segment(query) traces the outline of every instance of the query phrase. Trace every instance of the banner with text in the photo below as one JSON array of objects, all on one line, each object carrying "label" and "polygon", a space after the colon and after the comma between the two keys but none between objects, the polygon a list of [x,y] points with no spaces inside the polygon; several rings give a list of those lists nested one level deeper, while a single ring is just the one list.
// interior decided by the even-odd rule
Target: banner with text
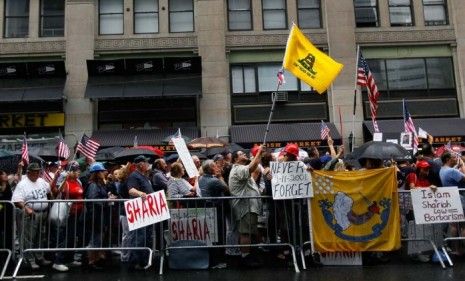
[{"label": "banner with text", "polygon": [[288,162],[271,162],[272,184],[272,192],[274,200],[302,198],[308,198],[313,197],[313,188],[310,174],[307,170],[307,166],[301,161],[290,161]]},{"label": "banner with text", "polygon": [[164,191],[159,191],[146,195],[146,199],[138,198],[131,200],[125,201],[124,205],[129,228],[130,231],[163,221],[169,219],[170,219],[170,214]]},{"label": "banner with text", "polygon": [[450,222],[465,221],[461,202],[459,192],[457,187],[440,187],[434,192],[428,188],[420,188],[411,190],[411,195],[416,225],[417,224],[446,223]]},{"label": "banner with text", "polygon": [[182,162],[189,177],[190,178],[197,176],[199,176],[199,173],[194,163],[191,155],[183,138],[179,137],[180,138],[172,138],[172,141],[177,151]]},{"label": "banner with text", "polygon": [[170,224],[171,236],[173,241],[182,240],[200,240],[205,242],[210,245],[214,242],[218,242],[218,238],[216,208],[190,208],[188,209],[174,209],[170,210],[171,217]]}]

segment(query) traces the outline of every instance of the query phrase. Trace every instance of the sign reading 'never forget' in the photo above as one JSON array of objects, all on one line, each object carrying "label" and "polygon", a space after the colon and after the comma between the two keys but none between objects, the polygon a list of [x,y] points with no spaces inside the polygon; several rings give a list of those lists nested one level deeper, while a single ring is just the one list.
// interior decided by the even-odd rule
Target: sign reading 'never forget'
[{"label": "sign reading 'never forget'", "polygon": [[290,161],[288,162],[271,162],[272,184],[272,192],[274,200],[301,198],[308,198],[313,197],[313,190],[310,173],[307,171],[307,167],[302,161]]}]

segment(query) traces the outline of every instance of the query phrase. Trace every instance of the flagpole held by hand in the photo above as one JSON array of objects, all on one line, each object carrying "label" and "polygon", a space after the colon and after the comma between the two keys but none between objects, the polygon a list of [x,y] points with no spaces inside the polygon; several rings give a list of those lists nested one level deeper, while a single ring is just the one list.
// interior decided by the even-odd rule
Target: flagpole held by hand
[{"label": "flagpole held by hand", "polygon": [[283,69],[280,69],[277,75],[278,77],[278,79],[276,91],[274,96],[272,92],[272,104],[268,120],[265,133],[264,135],[263,146],[266,147],[266,141],[269,130],[270,125],[272,118],[275,106],[276,101],[276,97],[278,93],[280,87],[284,82],[285,84],[283,73]]}]

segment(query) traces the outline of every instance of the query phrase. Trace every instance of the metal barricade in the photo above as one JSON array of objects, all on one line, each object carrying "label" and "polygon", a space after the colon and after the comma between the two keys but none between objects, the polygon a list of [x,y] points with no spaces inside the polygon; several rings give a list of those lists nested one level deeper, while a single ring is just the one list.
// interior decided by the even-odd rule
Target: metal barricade
[{"label": "metal barricade", "polygon": [[0,269],[1,267],[0,279],[4,279],[6,271],[11,259],[14,252],[15,240],[15,209],[14,204],[10,201],[0,201],[0,253],[6,253],[6,256],[0,260]]},{"label": "metal barricade", "polygon": [[154,230],[156,225],[149,226],[143,237],[138,236],[141,232],[129,232],[124,210],[124,199],[85,199],[83,200],[35,200],[24,203],[36,210],[32,215],[22,212],[18,222],[18,230],[20,246],[20,257],[14,270],[13,277],[17,275],[23,261],[43,260],[44,253],[53,254],[52,259],[60,261],[66,260],[66,253],[74,253],[78,256],[88,253],[89,264],[95,262],[105,256],[105,251],[121,251],[122,256],[128,254],[138,259],[147,260],[146,269],[151,266],[154,251],[158,252],[155,247],[162,242],[155,240],[161,237]]},{"label": "metal barricade", "polygon": [[[171,219],[162,225],[166,237],[160,261],[160,274],[163,274],[163,269],[165,256],[170,250],[179,249],[200,249],[205,248],[226,250],[244,248],[274,247],[289,248],[295,271],[299,272],[296,255],[295,246],[302,242],[302,238],[302,213],[294,204],[295,200],[285,200],[275,201],[269,196],[259,196],[255,197],[221,197],[183,198],[169,199]],[[170,242],[178,240],[198,240],[205,241],[204,245],[174,247]],[[256,217],[247,214],[256,212],[261,213]],[[242,241],[232,238],[234,232]],[[237,218],[242,217],[242,221]]]},{"label": "metal barricade", "polygon": [[[456,236],[452,237],[445,237],[443,241],[442,251],[445,254],[448,261],[452,267],[453,263],[451,259],[446,250],[445,245],[449,243],[460,243],[460,241],[465,240],[465,236],[462,236],[462,229],[465,229],[465,222],[458,223],[457,221],[457,223],[449,224],[449,227],[453,228],[457,233],[455,234],[451,232],[453,231],[449,231],[449,234],[454,235]],[[461,197],[462,207],[464,210],[464,214],[465,212],[465,205],[463,205],[465,202],[464,198],[465,192],[465,188],[458,188]]]}]

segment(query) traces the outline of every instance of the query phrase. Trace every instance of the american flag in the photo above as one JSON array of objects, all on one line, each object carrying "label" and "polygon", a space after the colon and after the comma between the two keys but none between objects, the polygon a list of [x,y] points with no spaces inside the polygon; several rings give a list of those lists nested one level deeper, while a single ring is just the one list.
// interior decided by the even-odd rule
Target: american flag
[{"label": "american flag", "polygon": [[78,144],[76,149],[88,158],[95,158],[96,153],[100,145],[99,143],[91,139],[87,136],[84,134],[81,140]]},{"label": "american flag", "polygon": [[42,178],[47,182],[50,184],[51,182],[52,184],[53,179],[50,175],[46,169],[42,169],[41,172],[41,178]]},{"label": "american flag", "polygon": [[403,100],[404,120],[404,130],[405,132],[409,132],[412,134],[413,140],[412,144],[413,148],[413,151],[415,154],[418,148],[418,144],[419,144],[415,127],[413,121],[409,112],[406,105],[405,100]]},{"label": "american flag", "polygon": [[277,75],[278,85],[280,86],[286,83],[285,80],[284,75],[282,67],[278,72]]},{"label": "american flag", "polygon": [[322,140],[324,140],[329,137],[330,130],[328,126],[325,124],[323,120],[321,120],[320,136]]},{"label": "american flag", "polygon": [[371,116],[373,125],[375,132],[379,132],[379,128],[376,119],[377,112],[378,106],[378,99],[380,94],[377,87],[373,76],[365,59],[360,50],[358,60],[357,84],[363,87],[364,86],[367,88],[370,105]]},{"label": "american flag", "polygon": [[26,137],[26,135],[24,135],[23,140],[22,146],[22,150],[21,157],[24,165],[27,165],[29,162],[29,155],[27,142]]},{"label": "american flag", "polygon": [[63,138],[61,136],[57,145],[57,154],[58,158],[62,159],[68,159],[70,154],[70,150],[67,144],[65,143]]}]

